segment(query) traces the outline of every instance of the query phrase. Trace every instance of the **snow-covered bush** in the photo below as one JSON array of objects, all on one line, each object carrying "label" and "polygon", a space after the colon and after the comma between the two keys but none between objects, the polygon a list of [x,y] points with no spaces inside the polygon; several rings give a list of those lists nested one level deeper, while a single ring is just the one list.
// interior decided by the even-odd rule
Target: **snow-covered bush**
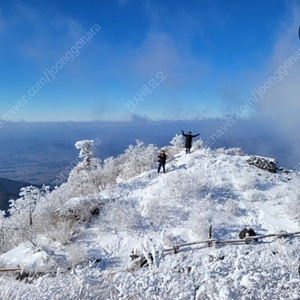
[{"label": "snow-covered bush", "polygon": [[190,216],[187,226],[192,230],[194,235],[200,240],[203,241],[208,240],[209,236],[209,228],[211,224],[212,221],[208,213],[204,208],[203,205],[202,205],[195,208]]},{"label": "snow-covered bush", "polygon": [[206,198],[200,199],[199,198],[199,203],[194,206],[190,211],[190,212],[187,223],[187,228],[191,229],[195,237],[199,240],[204,241],[209,239],[209,230],[210,226],[214,223],[215,215],[216,215],[215,206],[211,205],[212,198],[208,196]]},{"label": "snow-covered bush", "polygon": [[156,145],[150,144],[147,147],[142,141],[136,140],[136,145],[131,145],[126,149],[124,154],[120,155],[117,160],[117,166],[119,173],[117,180],[119,182],[129,179],[143,172],[151,169],[156,162],[158,149]]},{"label": "snow-covered bush", "polygon": [[[166,182],[166,191],[170,191],[171,194],[175,194],[177,199],[182,202],[182,199],[186,199],[186,200],[190,199],[194,197],[198,198],[203,192],[206,188],[202,181],[199,178],[199,177],[194,174],[187,172],[182,171],[184,172],[177,172],[165,178]],[[188,193],[186,192],[189,191]]]},{"label": "snow-covered bush", "polygon": [[[39,242],[37,238],[39,234],[43,234],[52,240],[56,240],[64,244],[68,243],[70,239],[78,230],[78,221],[61,215],[64,210],[65,197],[60,192],[58,188],[50,193],[49,187],[45,186],[41,189],[31,186],[21,189],[20,198],[16,200],[11,200],[11,204],[9,210],[10,216],[6,221],[6,233],[9,237],[12,243],[17,244],[23,241],[30,241],[33,245],[37,246]],[[84,217],[83,210],[85,213],[87,205],[81,207],[82,211],[77,213],[82,217]]]},{"label": "snow-covered bush", "polygon": [[94,168],[94,166],[98,164],[98,158],[97,160],[94,156],[94,140],[83,140],[81,141],[77,141],[75,144],[76,149],[80,149],[79,157],[83,159],[83,160],[79,165],[80,167],[87,168],[89,167]]},{"label": "snow-covered bush", "polygon": [[184,139],[182,135],[178,135],[176,134],[172,139],[170,142],[170,144],[173,146],[168,146],[167,149],[168,157],[171,157],[179,153],[184,149],[185,143]]},{"label": "snow-covered bush", "polygon": [[0,253],[4,248],[7,237],[6,232],[6,224],[7,219],[5,217],[5,211],[1,211],[0,209]]},{"label": "snow-covered bush", "polygon": [[69,200],[61,207],[57,210],[57,214],[60,218],[67,219],[74,219],[75,221],[88,223],[93,215],[98,215],[102,204],[98,199],[94,199],[89,197],[85,197],[83,198],[73,198]]},{"label": "snow-covered bush", "polygon": [[97,169],[100,168],[100,160],[94,157],[94,140],[82,140],[84,141],[79,141],[75,143],[75,147],[80,150],[79,157],[83,159],[83,161],[78,163],[78,165],[71,171],[68,179],[67,186],[65,186],[70,193],[71,190],[71,194],[68,194],[69,198],[73,197],[84,196],[92,194],[100,190],[99,189],[100,183],[95,183],[92,179],[96,177],[94,173],[97,173]]},{"label": "snow-covered bush", "polygon": [[103,213],[101,219],[100,227],[100,231],[113,232],[131,231],[136,228],[139,222],[141,222],[140,217],[134,209],[130,210],[125,203],[120,202],[114,203],[116,202],[103,206]]},{"label": "snow-covered bush", "polygon": [[217,153],[221,153],[227,155],[233,155],[240,156],[244,156],[245,154],[242,149],[238,147],[236,148],[231,148],[227,149],[223,147],[224,148],[219,148],[215,150]]},{"label": "snow-covered bush", "polygon": [[173,247],[177,245],[186,243],[187,241],[182,239],[180,236],[172,234],[173,233],[168,234],[164,233],[162,240],[163,244],[165,247],[169,248]]},{"label": "snow-covered bush", "polygon": [[300,195],[295,195],[295,197],[291,198],[287,203],[286,212],[291,218],[292,219],[296,220],[296,221],[300,226]]},{"label": "snow-covered bush", "polygon": [[87,252],[85,248],[78,245],[73,244],[68,247],[68,261],[72,267],[76,267],[82,264],[87,263],[88,259]]},{"label": "snow-covered bush", "polygon": [[[182,151],[185,147],[185,138],[181,135],[176,134],[169,143],[173,146],[167,146],[166,148],[168,155],[169,158],[174,156]],[[202,149],[204,148],[204,142],[200,139],[196,139],[198,140],[194,140],[192,144],[192,148],[195,150]]]},{"label": "snow-covered bush", "polygon": [[81,224],[88,224],[92,216],[98,215],[101,208],[102,203],[96,199],[87,197],[83,198],[73,198],[67,201],[59,206],[53,207],[51,203],[52,198],[49,196],[49,204],[47,205],[48,209],[44,216],[48,229],[45,233],[50,239],[58,241],[63,245],[68,244],[70,240],[74,235],[79,233]]},{"label": "snow-covered bush", "polygon": [[158,268],[160,263],[161,258],[163,257],[164,253],[163,249],[164,249],[162,244],[158,244],[153,240],[146,236],[142,242],[141,244],[141,248],[143,253],[143,255],[147,261],[149,268],[154,270]]},{"label": "snow-covered bush", "polygon": [[116,158],[112,157],[108,157],[103,161],[102,170],[98,169],[98,171],[97,175],[99,178],[98,180],[100,184],[101,189],[103,190],[116,184],[116,181],[119,174],[119,168],[118,163]]},{"label": "snow-covered bush", "polygon": [[67,201],[68,194],[62,185],[51,192],[44,193],[35,210],[35,221],[39,226],[39,233],[43,234],[52,240],[60,241],[63,245],[64,244],[68,243],[70,239],[73,235],[77,231],[78,223],[71,219],[64,218],[60,215],[60,211],[63,206]]},{"label": "snow-covered bush", "polygon": [[75,197],[83,196],[94,195],[104,189],[112,186],[118,182],[129,179],[139,174],[152,168],[156,161],[158,149],[155,145],[151,144],[146,146],[143,142],[136,140],[136,145],[131,145],[126,149],[124,154],[119,155],[117,158],[112,157],[106,158],[101,165],[100,161],[93,156],[93,140],[84,140],[76,143],[76,148],[80,149],[80,157],[83,159],[70,173],[67,183],[62,185],[59,190],[65,195],[65,200]]},{"label": "snow-covered bush", "polygon": [[54,221],[49,228],[49,232],[48,230],[47,235],[51,240],[58,241],[61,245],[65,245],[69,244],[72,237],[79,232],[78,224],[76,220],[72,219],[63,219],[59,217],[53,219],[53,222]]},{"label": "snow-covered bush", "polygon": [[[166,206],[161,205],[161,202],[163,202],[163,199],[160,199],[160,202],[152,201],[148,201],[144,204],[143,215],[145,219],[151,225],[157,227],[161,227],[163,226],[173,218],[175,217],[171,215],[170,216],[170,212],[166,207]],[[176,214],[176,218],[180,219],[184,215],[184,211],[179,209],[178,210]],[[174,202],[179,199],[172,199]]]},{"label": "snow-covered bush", "polygon": [[10,200],[10,206],[9,210],[10,216],[10,227],[9,229],[10,233],[14,235],[16,239],[16,242],[21,242],[25,240],[29,241],[36,246],[37,242],[36,238],[40,228],[40,224],[37,220],[37,216],[35,213],[36,208],[41,200],[43,196],[40,189],[36,187],[32,186],[28,186],[20,189],[20,198],[16,200]]},{"label": "snow-covered bush", "polygon": [[192,147],[195,151],[196,150],[204,148],[204,143],[202,139],[198,139],[194,141],[192,145]]}]

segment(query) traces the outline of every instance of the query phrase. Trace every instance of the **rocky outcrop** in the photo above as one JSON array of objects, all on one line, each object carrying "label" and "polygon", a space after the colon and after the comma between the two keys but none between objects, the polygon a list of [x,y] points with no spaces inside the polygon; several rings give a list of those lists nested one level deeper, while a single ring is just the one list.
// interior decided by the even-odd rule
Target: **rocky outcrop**
[{"label": "rocky outcrop", "polygon": [[250,157],[247,161],[250,165],[254,165],[254,166],[272,173],[276,173],[278,168],[275,161],[266,158],[254,156],[250,156]]}]

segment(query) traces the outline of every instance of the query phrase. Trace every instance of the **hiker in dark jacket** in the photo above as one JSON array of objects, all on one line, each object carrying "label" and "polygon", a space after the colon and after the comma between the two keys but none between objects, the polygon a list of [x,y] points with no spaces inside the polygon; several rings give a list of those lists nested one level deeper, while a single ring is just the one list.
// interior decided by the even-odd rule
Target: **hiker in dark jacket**
[{"label": "hiker in dark jacket", "polygon": [[165,167],[167,155],[166,155],[164,150],[161,150],[160,154],[158,156],[158,160],[159,164],[158,169],[158,174],[160,171],[161,167],[163,167],[163,171],[165,174]]},{"label": "hiker in dark jacket", "polygon": [[182,135],[186,137],[186,144],[185,142],[186,153],[190,153],[190,150],[192,146],[192,138],[196,137],[200,134],[199,133],[195,135],[192,135],[190,130],[188,133],[189,134],[185,134],[183,130],[182,131]]}]

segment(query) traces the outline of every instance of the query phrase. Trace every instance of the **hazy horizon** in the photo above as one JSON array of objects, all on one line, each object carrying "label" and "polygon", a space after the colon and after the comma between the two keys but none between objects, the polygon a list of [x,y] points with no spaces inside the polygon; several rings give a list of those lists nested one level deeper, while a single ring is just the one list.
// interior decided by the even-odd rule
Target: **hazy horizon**
[{"label": "hazy horizon", "polygon": [[136,116],[129,122],[10,122],[0,130],[0,148],[1,158],[0,177],[30,182],[38,184],[49,183],[63,172],[66,168],[70,169],[71,163],[73,167],[78,155],[78,151],[74,145],[77,140],[90,139],[100,141],[95,147],[95,155],[102,160],[108,157],[120,155],[131,144],[135,144],[136,138],[147,144],[154,144],[160,147],[170,145],[170,141],[176,134],[181,135],[181,130],[197,133],[207,147],[216,148],[223,147],[228,148],[241,147],[246,154],[267,156],[277,160],[280,166],[291,169],[297,168],[300,158],[297,152],[292,146],[298,143],[296,139],[291,141],[288,136],[281,136],[273,120],[269,119],[241,120],[235,120],[229,116],[225,119],[216,119],[164,121],[152,121],[146,118]]}]

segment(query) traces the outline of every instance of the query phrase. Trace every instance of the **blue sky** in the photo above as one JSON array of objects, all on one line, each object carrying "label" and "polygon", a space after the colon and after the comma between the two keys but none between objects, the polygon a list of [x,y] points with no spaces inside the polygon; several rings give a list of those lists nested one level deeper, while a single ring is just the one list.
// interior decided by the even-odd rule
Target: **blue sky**
[{"label": "blue sky", "polygon": [[[60,121],[129,120],[132,113],[154,119],[172,119],[217,118],[237,114],[238,109],[242,109],[238,117],[247,118],[260,115],[276,118],[284,112],[283,126],[294,126],[298,119],[300,62],[296,53],[300,50],[298,35],[300,2],[277,0],[252,1],[222,0],[164,1],[152,0],[146,1],[130,0],[52,1],[40,0],[38,7],[35,1],[11,1],[0,2],[0,60],[1,64],[0,99],[0,120],[11,121]],[[260,89],[260,97],[257,103],[245,106],[245,102]],[[285,64],[280,73],[283,78],[267,85],[269,78]],[[136,100],[141,89],[148,91],[142,100]],[[286,63],[292,55],[294,60]]]}]

